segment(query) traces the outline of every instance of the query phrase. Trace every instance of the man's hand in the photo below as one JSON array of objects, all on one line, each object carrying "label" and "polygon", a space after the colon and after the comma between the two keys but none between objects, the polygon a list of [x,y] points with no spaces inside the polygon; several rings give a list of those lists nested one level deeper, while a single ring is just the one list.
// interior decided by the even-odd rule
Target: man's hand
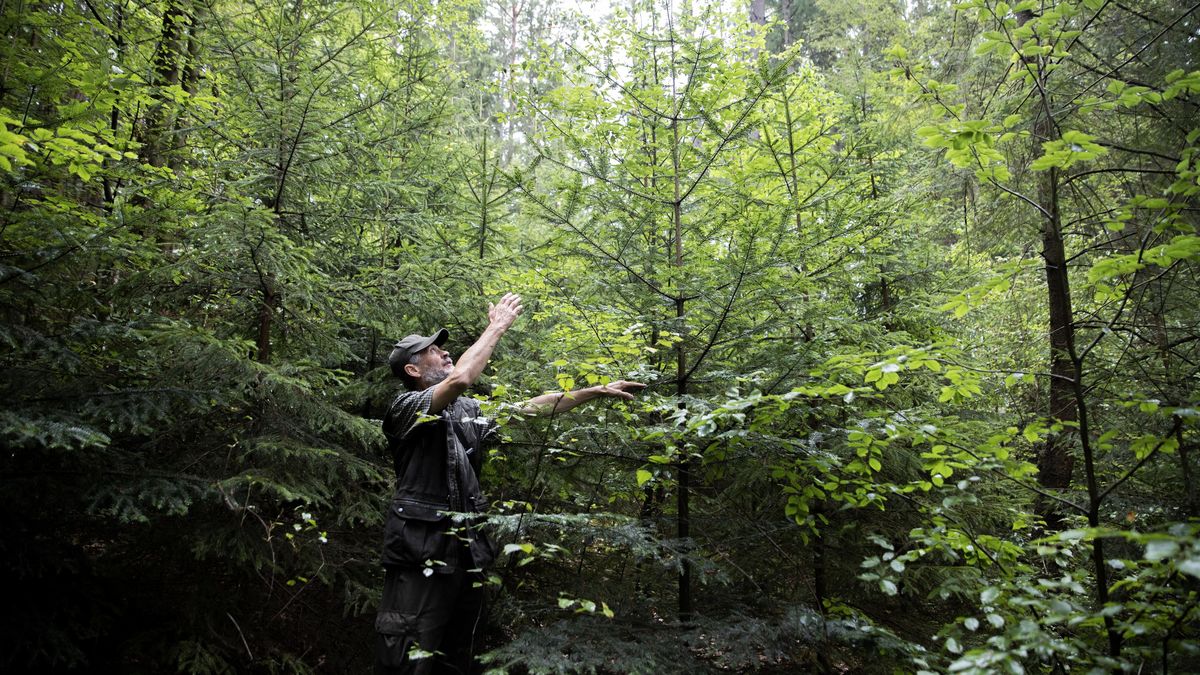
[{"label": "man's hand", "polygon": [[489,327],[493,327],[505,332],[520,314],[523,309],[521,296],[513,293],[506,293],[497,304],[489,304],[488,314],[489,322]]},{"label": "man's hand", "polygon": [[601,396],[608,396],[620,398],[627,400],[633,400],[635,393],[639,392],[647,386],[646,384],[637,382],[621,380],[596,387],[597,393]]}]

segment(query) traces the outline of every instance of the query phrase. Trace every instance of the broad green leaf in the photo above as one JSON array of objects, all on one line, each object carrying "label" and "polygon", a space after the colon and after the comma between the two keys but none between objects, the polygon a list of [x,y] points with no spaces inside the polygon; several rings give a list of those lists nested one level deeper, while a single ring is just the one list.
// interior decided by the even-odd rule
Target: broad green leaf
[{"label": "broad green leaf", "polygon": [[1157,561],[1174,556],[1179,551],[1179,546],[1177,542],[1173,540],[1156,539],[1148,542],[1145,551],[1145,559],[1153,561]]}]

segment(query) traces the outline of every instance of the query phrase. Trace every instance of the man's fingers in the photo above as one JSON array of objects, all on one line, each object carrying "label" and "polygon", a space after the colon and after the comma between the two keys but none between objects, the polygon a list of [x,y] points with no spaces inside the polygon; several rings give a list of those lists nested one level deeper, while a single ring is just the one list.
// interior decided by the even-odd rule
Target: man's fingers
[{"label": "man's fingers", "polygon": [[635,395],[626,389],[633,389],[637,390],[645,387],[646,385],[637,382],[621,381],[616,381],[603,386],[601,391],[609,396],[618,397],[627,400],[635,400]]},{"label": "man's fingers", "polygon": [[488,315],[491,321],[502,322],[506,327],[512,324],[516,317],[520,315],[523,310],[521,295],[509,292],[503,295],[495,304],[489,303]]},{"label": "man's fingers", "polygon": [[498,306],[506,307],[511,309],[521,304],[522,300],[520,295],[511,292],[505,294],[499,301]]}]

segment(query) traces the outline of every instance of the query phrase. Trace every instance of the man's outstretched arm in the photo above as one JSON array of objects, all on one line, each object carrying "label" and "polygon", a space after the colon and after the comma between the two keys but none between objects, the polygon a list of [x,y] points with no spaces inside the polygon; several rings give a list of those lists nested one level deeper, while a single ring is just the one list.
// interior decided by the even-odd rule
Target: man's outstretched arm
[{"label": "man's outstretched arm", "polygon": [[488,312],[489,324],[475,343],[462,354],[451,373],[441,382],[435,385],[429,413],[435,413],[444,409],[471,386],[482,372],[499,340],[512,324],[523,309],[520,296],[512,293],[506,293],[502,299],[494,305],[490,304]]},{"label": "man's outstretched arm", "polygon": [[601,397],[611,397],[629,400],[634,400],[634,393],[641,391],[647,386],[643,383],[622,380],[603,385],[599,385],[569,392],[554,392],[535,397],[525,402],[521,407],[522,412],[529,415],[553,415],[567,411],[587,401]]}]

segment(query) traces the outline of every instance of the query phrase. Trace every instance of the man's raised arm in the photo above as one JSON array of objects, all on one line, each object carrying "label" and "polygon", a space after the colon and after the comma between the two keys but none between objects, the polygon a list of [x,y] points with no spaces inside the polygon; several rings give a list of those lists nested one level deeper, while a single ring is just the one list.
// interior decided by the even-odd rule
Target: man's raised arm
[{"label": "man's raised arm", "polygon": [[601,397],[613,397],[628,400],[634,400],[634,393],[641,391],[647,386],[643,383],[622,380],[603,385],[599,385],[569,392],[558,392],[548,393],[531,399],[524,403],[521,408],[522,412],[529,415],[553,415],[564,412],[578,405],[590,400]]},{"label": "man's raised arm", "polygon": [[443,381],[435,385],[429,413],[435,413],[444,409],[471,386],[482,372],[501,336],[506,332],[523,309],[520,296],[512,293],[506,293],[500,301],[493,305],[489,303],[489,324],[474,344],[463,353],[452,371]]}]

